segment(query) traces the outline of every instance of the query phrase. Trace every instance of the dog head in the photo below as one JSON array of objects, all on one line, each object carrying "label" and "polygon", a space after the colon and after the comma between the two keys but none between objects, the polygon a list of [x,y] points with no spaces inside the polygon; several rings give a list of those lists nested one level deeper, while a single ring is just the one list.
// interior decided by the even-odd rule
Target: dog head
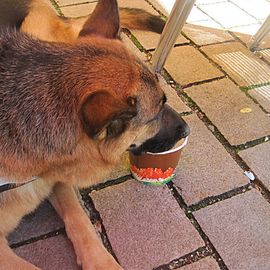
[{"label": "dog head", "polygon": [[135,56],[128,51],[119,39],[119,35],[120,29],[117,2],[113,0],[100,0],[97,5],[95,10],[92,15],[86,22],[79,35],[78,43],[80,47],[90,46],[94,52],[95,58],[94,65],[91,66],[91,78],[95,77],[94,81],[89,81],[89,88],[85,91],[81,97],[81,102],[80,117],[83,129],[90,138],[96,141],[99,145],[101,152],[108,151],[112,154],[119,149],[125,150],[129,149],[136,154],[140,154],[147,151],[154,152],[159,152],[167,150],[173,147],[178,140],[185,137],[189,134],[189,128],[183,119],[171,108],[166,103],[166,97],[159,85],[158,78]]}]

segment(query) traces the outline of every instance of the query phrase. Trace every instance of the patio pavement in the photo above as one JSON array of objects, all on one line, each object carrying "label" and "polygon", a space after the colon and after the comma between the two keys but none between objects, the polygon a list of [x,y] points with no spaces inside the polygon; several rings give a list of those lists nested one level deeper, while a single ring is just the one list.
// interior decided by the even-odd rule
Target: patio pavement
[{"label": "patio pavement", "polygon": [[[238,0],[198,0],[194,9],[166,64],[161,84],[168,97],[169,103],[184,117],[191,127],[190,141],[179,164],[175,180],[164,187],[145,186],[132,179],[127,167],[126,161],[113,173],[106,183],[82,191],[82,198],[94,224],[106,247],[114,254],[125,270],[167,270],[171,269],[192,270],[270,270],[270,264],[270,120],[270,36],[262,45],[262,50],[254,54],[249,51],[246,45],[250,37],[246,34],[230,32],[251,29],[257,29],[270,10],[270,1],[266,0]],[[78,269],[71,243],[67,239],[63,224],[48,202],[44,202],[38,210],[25,218],[9,239],[10,244],[16,253],[45,270]],[[157,45],[159,35],[151,33],[125,30],[122,34],[123,40],[130,49],[145,61]],[[93,10],[96,1],[70,0],[53,1],[57,11],[66,16],[78,17],[87,14]],[[120,6],[139,7],[154,13],[166,14],[166,10],[152,0],[119,0]],[[256,180],[250,180],[243,172],[251,171],[256,175]],[[230,21],[224,10],[229,10]],[[240,15],[242,24],[236,20]]]}]

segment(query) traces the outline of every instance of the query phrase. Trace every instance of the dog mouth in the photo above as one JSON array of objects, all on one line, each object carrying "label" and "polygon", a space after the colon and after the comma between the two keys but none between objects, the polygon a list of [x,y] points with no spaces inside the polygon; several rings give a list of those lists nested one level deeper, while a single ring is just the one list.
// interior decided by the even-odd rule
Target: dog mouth
[{"label": "dog mouth", "polygon": [[127,150],[131,152],[135,155],[140,155],[144,154],[148,152],[155,153],[159,153],[167,151],[171,149],[176,145],[178,141],[185,138],[190,134],[189,129],[182,133],[176,133],[176,135],[170,137],[164,138],[160,138],[159,134],[147,140],[143,143],[141,145],[131,144]]}]

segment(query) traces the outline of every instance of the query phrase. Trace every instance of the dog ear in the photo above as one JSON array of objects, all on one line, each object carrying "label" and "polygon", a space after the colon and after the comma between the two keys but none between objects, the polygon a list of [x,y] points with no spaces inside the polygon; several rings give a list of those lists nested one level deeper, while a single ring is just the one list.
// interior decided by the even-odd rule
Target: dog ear
[{"label": "dog ear", "polygon": [[101,132],[105,127],[107,130],[107,137],[111,138],[121,134],[125,129],[129,122],[137,113],[137,107],[135,103],[130,104],[130,98],[128,98],[126,102],[122,102],[114,97],[109,93],[105,91],[99,91],[87,97],[85,101],[82,105],[80,114],[83,127],[85,131],[90,138],[93,138]]},{"label": "dog ear", "polygon": [[118,5],[116,0],[99,0],[97,5],[94,11],[84,25],[82,29],[79,34],[79,37],[89,36],[91,35],[95,35],[111,39],[119,38],[120,27],[120,23]]}]

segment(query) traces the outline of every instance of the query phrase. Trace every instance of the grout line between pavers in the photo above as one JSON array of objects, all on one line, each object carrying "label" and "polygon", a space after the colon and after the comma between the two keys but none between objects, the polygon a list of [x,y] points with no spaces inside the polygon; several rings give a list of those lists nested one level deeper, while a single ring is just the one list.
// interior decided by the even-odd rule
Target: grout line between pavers
[{"label": "grout line between pavers", "polygon": [[222,27],[223,30],[226,29],[223,25],[214,18],[208,14],[198,6],[196,5],[197,8],[203,13],[207,16],[212,20],[218,24],[218,25]]},{"label": "grout line between pavers", "polygon": [[222,259],[220,255],[208,237],[202,229],[200,225],[194,216],[189,210],[187,205],[182,197],[177,190],[175,186],[173,181],[168,183],[167,184],[167,188],[168,187],[172,195],[175,199],[180,207],[184,212],[186,216],[190,221],[198,232],[199,234],[202,238],[209,250],[210,251],[217,262],[218,263],[221,270],[228,270],[228,268]]},{"label": "grout line between pavers", "polygon": [[80,193],[83,195],[85,195],[91,193],[93,191],[98,191],[104,189],[108,187],[113,186],[120,184],[121,184],[127,181],[131,178],[132,178],[131,174],[127,174],[127,175],[119,177],[119,178],[114,179],[106,181],[107,182],[100,183],[96,185],[91,186],[87,188],[81,189]]},{"label": "grout line between pavers", "polygon": [[95,225],[99,225],[100,229],[98,232],[104,246],[107,250],[115,259],[119,264],[119,261],[112,247],[105,229],[102,218],[101,218],[100,214],[96,208],[94,203],[92,199],[89,194],[81,194],[84,205],[89,212],[90,216],[90,219],[94,226]]},{"label": "grout line between pavers", "polygon": [[240,195],[249,191],[252,190],[253,184],[251,183],[248,184],[234,189],[218,195],[208,197],[194,204],[187,206],[187,211],[194,212],[206,207],[233,197],[239,195]]},{"label": "grout line between pavers", "polygon": [[258,22],[259,22],[259,19],[254,16],[248,12],[248,11],[244,9],[234,2],[233,2],[230,0],[227,1],[232,4],[238,8],[242,11],[247,15],[251,16],[253,18]]},{"label": "grout line between pavers", "polygon": [[45,234],[39,235],[41,236],[36,236],[20,242],[12,244],[10,246],[12,249],[20,247],[26,245],[34,243],[38,241],[47,239],[53,237],[55,237],[61,235],[66,235],[65,229],[64,227],[59,229],[58,229]]},{"label": "grout line between pavers", "polygon": [[61,10],[61,9],[55,0],[49,0],[59,15],[59,16],[64,17],[65,17],[62,11]]},{"label": "grout line between pavers", "polygon": [[196,250],[185,255],[177,259],[172,260],[172,261],[167,264],[164,264],[154,268],[153,270],[170,270],[177,269],[183,266],[188,265],[189,265],[202,259],[208,257],[212,255],[212,253],[209,247],[205,246],[203,247],[201,247]]}]

